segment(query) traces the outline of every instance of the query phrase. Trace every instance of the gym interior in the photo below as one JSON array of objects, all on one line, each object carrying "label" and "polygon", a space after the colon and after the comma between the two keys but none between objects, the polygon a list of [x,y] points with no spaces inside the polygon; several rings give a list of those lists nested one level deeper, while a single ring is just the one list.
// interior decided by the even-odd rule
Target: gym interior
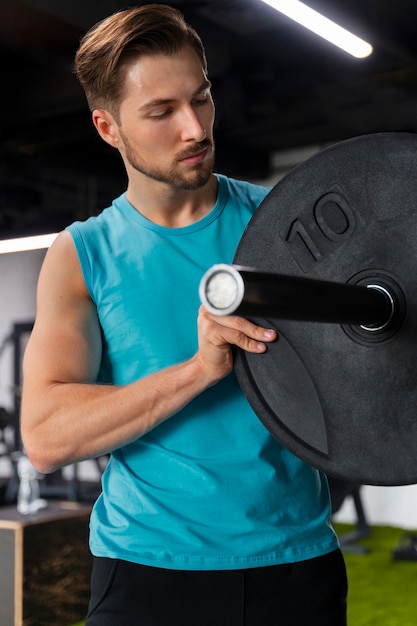
[{"label": "gym interior", "polygon": [[[347,425],[331,415],[325,441],[302,425],[283,426],[273,410],[259,417],[280,441],[329,476],[334,520],[352,577],[374,555],[403,582],[409,612],[417,608],[415,585],[417,578],[417,386],[412,377],[416,329],[412,273],[415,237],[417,126],[417,9],[410,2],[382,0],[308,0],[305,4],[372,45],[372,53],[360,59],[300,25],[260,0],[170,1],[199,32],[205,45],[216,108],[216,170],[233,177],[271,186],[275,195],[264,208],[265,222],[275,224],[269,237],[285,242],[271,254],[258,250],[256,228],[242,241],[236,260],[259,270],[368,287],[375,282],[391,308],[382,326],[340,318],[330,321],[314,320],[334,360],[327,369],[322,351],[315,358],[314,386],[323,385],[333,412],[339,415],[348,404],[358,421]],[[75,220],[87,219],[124,190],[125,177],[119,158],[96,138],[83,94],[72,72],[72,62],[80,37],[92,24],[129,4],[112,0],[68,3],[61,0],[0,0],[0,40],[3,87],[0,151],[0,558],[6,565],[0,574],[0,622],[2,626],[70,626],[83,624],[88,598],[91,559],[88,549],[88,519],[108,460],[106,456],[72,465],[47,476],[36,474],[39,509],[25,514],[18,507],[20,485],[19,463],[24,455],[19,430],[23,354],[36,316],[36,285],[48,243],[29,250],[7,249],[8,241],[41,235],[54,235]],[[326,240],[325,258],[318,272],[310,269],[310,261],[291,253],[290,236],[311,237],[304,229],[305,210],[294,206],[298,185],[315,209],[316,226]],[[351,626],[410,626],[399,599],[383,614],[377,613],[361,579],[361,618],[352,613]],[[278,401],[256,365],[249,384],[243,372],[240,383],[257,406],[258,396]],[[282,324],[289,342],[313,341],[309,324],[298,310],[295,318]],[[318,205],[315,188],[320,171],[329,190],[328,205]],[[369,547],[367,543],[381,529],[395,529],[391,543]],[[327,219],[329,206],[337,206],[346,231]],[[348,207],[350,196],[361,199],[363,212],[353,218]],[[366,235],[349,236],[365,219],[371,230]],[[271,214],[278,203],[288,214],[275,223]],[[380,247],[381,258],[369,264],[370,245]],[[310,258],[324,251],[308,238]],[[321,448],[334,438],[338,441],[327,457]],[[393,413],[400,433],[389,437]],[[281,238],[290,221],[298,227]]]}]

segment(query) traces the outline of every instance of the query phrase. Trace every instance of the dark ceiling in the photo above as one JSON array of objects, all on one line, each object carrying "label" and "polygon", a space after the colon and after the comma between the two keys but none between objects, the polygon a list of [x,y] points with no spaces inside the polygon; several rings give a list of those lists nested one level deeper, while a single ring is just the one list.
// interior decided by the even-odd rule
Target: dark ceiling
[{"label": "dark ceiling", "polygon": [[[280,15],[259,0],[191,0],[167,2],[181,9],[187,19],[199,32],[206,47],[216,106],[217,170],[237,177],[261,180],[271,175],[272,154],[291,148],[315,145],[320,146],[354,136],[381,131],[417,131],[417,3],[405,0],[305,0],[308,4],[372,43],[375,51],[371,57],[358,61]],[[94,22],[130,4],[111,0],[0,0],[0,55],[2,91],[0,102],[0,238],[62,229],[67,223],[95,213],[124,189],[125,177],[119,157],[96,136],[81,89],[72,73],[72,62],[80,37]]]}]

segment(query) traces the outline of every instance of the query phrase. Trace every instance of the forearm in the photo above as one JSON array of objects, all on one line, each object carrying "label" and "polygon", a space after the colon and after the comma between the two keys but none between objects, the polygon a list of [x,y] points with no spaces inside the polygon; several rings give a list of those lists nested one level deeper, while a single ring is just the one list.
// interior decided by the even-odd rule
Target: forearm
[{"label": "forearm", "polygon": [[44,390],[24,389],[22,401],[21,422],[23,444],[35,467],[42,473],[48,473],[68,464],[105,454],[135,440],[176,413],[191,400],[214,382],[201,366],[196,356],[186,362],[173,366],[126,386],[112,386],[65,382],[54,382]]}]

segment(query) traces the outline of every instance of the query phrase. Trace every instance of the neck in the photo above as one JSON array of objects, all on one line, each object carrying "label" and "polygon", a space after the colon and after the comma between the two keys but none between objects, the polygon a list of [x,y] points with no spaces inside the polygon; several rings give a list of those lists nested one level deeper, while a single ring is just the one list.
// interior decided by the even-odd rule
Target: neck
[{"label": "neck", "polygon": [[207,183],[201,188],[194,190],[186,190],[176,189],[169,185],[148,179],[141,181],[141,185],[136,185],[129,181],[126,196],[131,205],[147,219],[156,224],[167,227],[176,228],[185,227],[198,221],[211,211],[217,199],[217,179],[213,174]]}]

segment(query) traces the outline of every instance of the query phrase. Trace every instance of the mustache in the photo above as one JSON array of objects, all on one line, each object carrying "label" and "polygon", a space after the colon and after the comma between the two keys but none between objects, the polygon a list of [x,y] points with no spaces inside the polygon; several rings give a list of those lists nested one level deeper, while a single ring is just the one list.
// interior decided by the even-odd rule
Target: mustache
[{"label": "mustache", "polygon": [[177,159],[180,160],[188,158],[195,155],[199,153],[203,150],[207,148],[212,147],[213,144],[211,140],[206,138],[200,142],[195,143],[194,145],[181,153],[177,155]]}]

